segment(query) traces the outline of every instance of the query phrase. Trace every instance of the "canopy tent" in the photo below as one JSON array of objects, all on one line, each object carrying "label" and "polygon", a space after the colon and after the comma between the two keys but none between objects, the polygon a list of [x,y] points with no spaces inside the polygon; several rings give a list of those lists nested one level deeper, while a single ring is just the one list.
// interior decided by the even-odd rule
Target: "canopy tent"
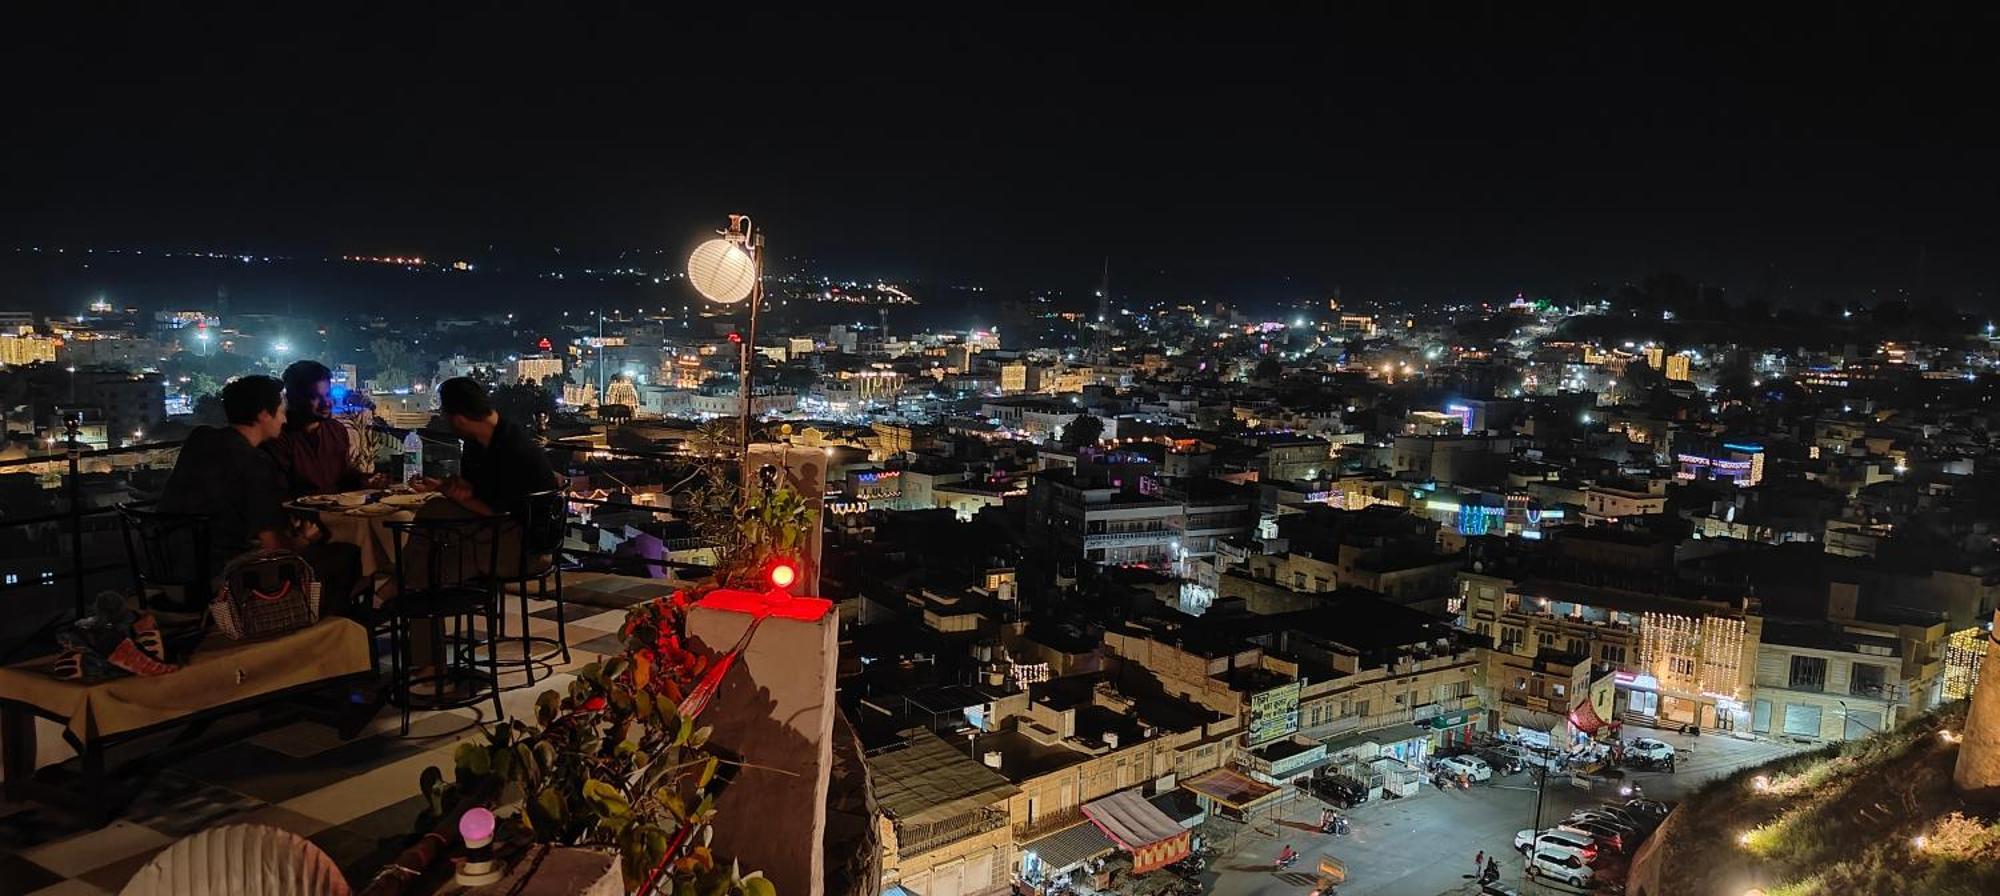
[{"label": "canopy tent", "polygon": [[1181,787],[1209,799],[1217,804],[1239,811],[1250,808],[1280,789],[1274,786],[1258,782],[1231,770],[1218,768],[1201,774],[1181,783]]},{"label": "canopy tent", "polygon": [[1110,853],[1117,847],[1108,836],[1093,823],[1081,823],[1023,844],[1021,852],[1034,854],[1045,869],[1043,873],[1051,875],[1064,873],[1088,861]]},{"label": "canopy tent", "polygon": [[1082,808],[1083,814],[1119,846],[1133,855],[1133,873],[1144,873],[1184,858],[1190,853],[1191,836],[1190,832],[1135,791],[1125,791],[1085,804]]}]

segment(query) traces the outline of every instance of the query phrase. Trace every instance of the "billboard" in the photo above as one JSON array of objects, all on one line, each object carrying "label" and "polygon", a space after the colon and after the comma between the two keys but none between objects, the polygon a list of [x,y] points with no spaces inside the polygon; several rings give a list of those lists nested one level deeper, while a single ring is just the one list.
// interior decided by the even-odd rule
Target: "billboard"
[{"label": "billboard", "polygon": [[1247,733],[1249,746],[1254,747],[1295,734],[1299,729],[1299,706],[1301,683],[1294,681],[1270,690],[1251,696]]}]

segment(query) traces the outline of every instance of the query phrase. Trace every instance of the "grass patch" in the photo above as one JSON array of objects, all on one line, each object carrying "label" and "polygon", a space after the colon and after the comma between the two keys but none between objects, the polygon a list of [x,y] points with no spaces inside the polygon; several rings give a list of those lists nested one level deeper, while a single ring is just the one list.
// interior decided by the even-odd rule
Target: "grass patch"
[{"label": "grass patch", "polygon": [[1662,883],[1667,893],[1705,894],[1741,891],[1744,880],[1759,881],[1770,896],[1845,896],[1858,893],[2000,894],[2000,827],[1992,813],[1982,814],[1958,798],[1949,781],[1958,745],[1938,736],[1940,729],[1956,730],[1963,720],[1964,704],[1956,704],[1911,720],[1891,731],[1746,768],[1701,788],[1678,809],[1676,822],[1658,847],[1659,868],[1672,869]]}]

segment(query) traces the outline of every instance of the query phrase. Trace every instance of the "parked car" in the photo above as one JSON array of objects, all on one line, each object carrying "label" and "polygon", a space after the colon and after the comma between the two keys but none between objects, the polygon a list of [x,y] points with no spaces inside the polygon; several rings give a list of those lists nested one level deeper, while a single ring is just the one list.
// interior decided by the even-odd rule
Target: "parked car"
[{"label": "parked car", "polygon": [[1443,758],[1438,764],[1446,773],[1455,777],[1462,775],[1476,782],[1489,781],[1493,776],[1493,769],[1476,756],[1467,755]]},{"label": "parked car", "polygon": [[1496,774],[1507,775],[1522,771],[1526,766],[1526,762],[1520,753],[1512,748],[1489,748],[1478,751],[1474,754],[1489,765]]},{"label": "parked car", "polygon": [[1675,748],[1670,744],[1653,738],[1639,737],[1631,741],[1626,748],[1627,755],[1634,755],[1657,762],[1665,761],[1674,756]]},{"label": "parked car", "polygon": [[1663,820],[1671,812],[1672,806],[1660,801],[1640,798],[1636,798],[1625,802],[1625,808],[1636,817],[1649,817],[1656,823]]},{"label": "parked car", "polygon": [[1584,834],[1552,828],[1538,833],[1532,829],[1518,830],[1514,843],[1516,849],[1526,854],[1536,849],[1573,851],[1583,856],[1586,864],[1593,863],[1597,857],[1598,849],[1594,839]]},{"label": "parked car", "polygon": [[1623,832],[1617,828],[1599,822],[1586,819],[1565,820],[1558,825],[1559,829],[1574,831],[1592,837],[1599,847],[1621,854],[1626,853],[1628,844]]},{"label": "parked car", "polygon": [[1314,796],[1344,808],[1352,808],[1366,802],[1368,798],[1368,787],[1350,776],[1335,774],[1318,776],[1312,779],[1309,790]]},{"label": "parked car", "polygon": [[1594,834],[1599,831],[1618,837],[1618,843],[1610,847],[1621,852],[1628,852],[1635,848],[1645,835],[1641,830],[1601,816],[1570,816],[1558,824],[1589,830]]},{"label": "parked car", "polygon": [[1607,804],[1587,807],[1578,811],[1607,817],[1639,830],[1648,830],[1657,825],[1658,819],[1630,811],[1621,806]]},{"label": "parked car", "polygon": [[1567,817],[1571,820],[1585,820],[1597,822],[1616,829],[1628,836],[1634,836],[1642,830],[1642,826],[1637,823],[1618,814],[1614,814],[1602,807],[1587,807],[1573,812]]},{"label": "parked car", "polygon": [[1564,882],[1575,888],[1582,889],[1588,886],[1594,877],[1594,871],[1577,853],[1566,850],[1541,849],[1531,853],[1525,864],[1525,873],[1532,878],[1546,877]]},{"label": "parked car", "polygon": [[1552,749],[1540,747],[1528,746],[1521,748],[1523,760],[1526,766],[1544,768],[1554,768],[1562,764],[1565,760],[1562,753]]}]

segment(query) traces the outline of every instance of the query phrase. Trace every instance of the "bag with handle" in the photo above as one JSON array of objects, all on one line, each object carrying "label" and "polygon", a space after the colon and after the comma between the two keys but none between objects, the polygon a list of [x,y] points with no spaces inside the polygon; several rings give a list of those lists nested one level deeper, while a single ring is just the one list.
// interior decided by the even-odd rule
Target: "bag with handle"
[{"label": "bag with handle", "polygon": [[298,554],[285,550],[251,552],[234,558],[225,567],[209,609],[216,627],[224,636],[238,640],[263,637],[297,630],[314,624],[319,618],[320,586],[310,565]]}]

